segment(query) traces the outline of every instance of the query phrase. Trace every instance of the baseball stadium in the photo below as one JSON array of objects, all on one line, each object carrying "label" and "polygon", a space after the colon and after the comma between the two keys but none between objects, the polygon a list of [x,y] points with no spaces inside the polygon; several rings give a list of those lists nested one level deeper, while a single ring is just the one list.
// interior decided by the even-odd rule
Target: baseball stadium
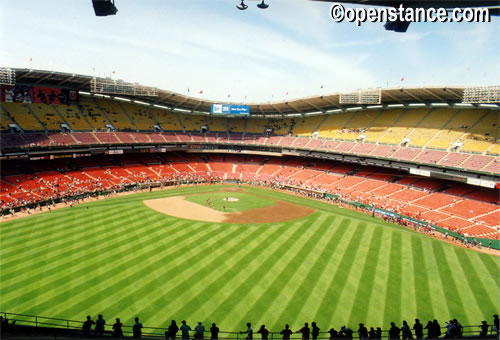
[{"label": "baseball stadium", "polygon": [[[487,321],[485,337],[497,338],[500,294],[500,201],[499,86],[417,86],[371,87],[274,100],[252,102],[211,99],[145,84],[82,73],[2,65],[0,72],[1,211],[0,232],[0,311],[3,337],[135,337],[140,319],[143,337],[176,339],[172,320],[185,320],[194,329],[182,339],[209,337],[210,327],[218,327],[215,339],[252,339],[251,327],[265,339],[285,339],[285,323],[295,334],[287,339],[309,339],[307,324],[313,322],[312,339],[365,338],[363,326],[374,336],[394,338],[392,330],[410,323],[408,330],[420,338],[414,320],[419,319],[429,337],[477,337]],[[100,314],[108,321],[103,333],[93,327]],[[124,329],[120,336],[114,332],[117,324]]]}]

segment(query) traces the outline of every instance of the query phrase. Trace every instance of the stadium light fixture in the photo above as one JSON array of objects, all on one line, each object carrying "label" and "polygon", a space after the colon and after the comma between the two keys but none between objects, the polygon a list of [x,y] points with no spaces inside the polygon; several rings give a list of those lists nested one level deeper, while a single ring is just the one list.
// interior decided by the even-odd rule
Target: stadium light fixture
[{"label": "stadium light fixture", "polygon": [[262,0],[262,2],[256,6],[259,8],[262,9],[267,9],[269,6],[270,5],[266,4],[264,0]]},{"label": "stadium light fixture", "polygon": [[242,0],[240,4],[236,6],[239,10],[246,10],[248,7],[249,6],[245,4],[244,1],[245,0]]}]

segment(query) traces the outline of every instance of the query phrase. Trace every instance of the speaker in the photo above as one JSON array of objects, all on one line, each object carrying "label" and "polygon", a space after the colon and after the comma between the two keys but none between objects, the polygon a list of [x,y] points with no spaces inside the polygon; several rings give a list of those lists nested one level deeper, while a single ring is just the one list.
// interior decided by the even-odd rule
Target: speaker
[{"label": "speaker", "polygon": [[115,15],[118,11],[114,3],[114,0],[92,0],[93,5],[96,17],[97,16],[102,16]]}]

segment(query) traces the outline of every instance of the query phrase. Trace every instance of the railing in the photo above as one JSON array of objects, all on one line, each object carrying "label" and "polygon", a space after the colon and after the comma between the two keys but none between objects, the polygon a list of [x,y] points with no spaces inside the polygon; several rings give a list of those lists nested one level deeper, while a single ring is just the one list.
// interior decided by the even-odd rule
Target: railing
[{"label": "railing", "polygon": [[[85,321],[80,321],[65,319],[5,312],[0,312],[0,315],[9,320],[9,324],[15,321],[15,326],[29,326],[37,328],[48,328],[72,330],[79,335],[82,331],[82,326]],[[165,338],[168,328],[160,327],[143,327],[142,336],[154,338],[158,337]],[[247,333],[224,331],[220,331],[217,339],[224,340],[238,340],[247,338]],[[468,326],[462,326],[462,330],[463,336],[478,336],[480,331],[480,325],[470,325]],[[270,331],[268,339],[273,340],[283,339],[280,332]],[[133,335],[132,326],[125,325],[122,327],[124,335],[129,336]],[[330,339],[329,332],[319,332],[318,340],[325,340]],[[294,333],[289,340],[297,340],[302,339],[301,335]],[[353,339],[359,339],[357,330],[353,329]],[[388,337],[389,331],[387,330],[382,330],[382,337]],[[489,335],[494,335],[493,326],[489,326]],[[111,334],[111,330],[112,324],[108,324],[108,331],[104,334]],[[441,328],[443,338],[446,332],[446,327]],[[178,336],[174,339],[185,340],[189,340]],[[206,329],[205,334],[210,335],[210,330]],[[257,335],[257,326],[253,333]],[[191,336],[190,339],[197,339]],[[204,338],[211,338],[209,335]]]}]

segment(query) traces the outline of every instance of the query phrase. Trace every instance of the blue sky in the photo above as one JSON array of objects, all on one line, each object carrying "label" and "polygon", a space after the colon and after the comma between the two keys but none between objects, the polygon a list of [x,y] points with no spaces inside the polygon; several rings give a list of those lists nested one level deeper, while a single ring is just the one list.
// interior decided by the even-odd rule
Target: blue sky
[{"label": "blue sky", "polygon": [[382,23],[365,23],[360,28],[350,23],[335,23],[328,17],[331,4],[301,0],[266,0],[271,6],[266,10],[257,9],[255,1],[247,1],[249,9],[241,12],[234,7],[239,0],[115,0],[119,11],[116,16],[94,17],[91,0],[1,0],[0,5],[0,66],[41,69],[112,77],[187,94],[205,99],[238,102],[264,102],[374,87],[453,85],[498,85],[500,72],[499,39],[500,18],[493,18],[492,23],[432,24],[413,23],[406,34],[385,31]]}]

